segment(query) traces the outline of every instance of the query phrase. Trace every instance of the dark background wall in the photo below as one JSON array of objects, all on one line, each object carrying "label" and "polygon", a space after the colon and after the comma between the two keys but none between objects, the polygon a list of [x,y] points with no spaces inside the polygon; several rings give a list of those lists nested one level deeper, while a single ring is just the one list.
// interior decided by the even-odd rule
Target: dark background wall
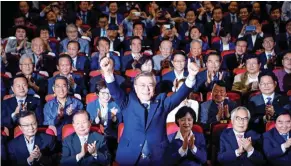
[{"label": "dark background wall", "polygon": [[1,5],[1,38],[9,37],[8,36],[8,31],[13,25],[13,17],[17,11],[17,7],[19,2],[14,2],[16,1],[11,2],[7,1],[3,2],[2,0]]}]

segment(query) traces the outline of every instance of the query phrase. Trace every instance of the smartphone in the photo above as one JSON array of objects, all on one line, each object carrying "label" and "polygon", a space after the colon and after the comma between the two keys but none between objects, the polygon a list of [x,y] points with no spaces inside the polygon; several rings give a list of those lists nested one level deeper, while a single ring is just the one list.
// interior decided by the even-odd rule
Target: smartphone
[{"label": "smartphone", "polygon": [[246,26],[246,27],[245,31],[248,32],[254,32],[256,30],[256,26]]},{"label": "smartphone", "polygon": [[167,24],[163,25],[167,30],[171,29],[171,25],[170,24]]},{"label": "smartphone", "polygon": [[140,16],[141,14],[141,12],[134,12],[132,13],[136,16]]}]

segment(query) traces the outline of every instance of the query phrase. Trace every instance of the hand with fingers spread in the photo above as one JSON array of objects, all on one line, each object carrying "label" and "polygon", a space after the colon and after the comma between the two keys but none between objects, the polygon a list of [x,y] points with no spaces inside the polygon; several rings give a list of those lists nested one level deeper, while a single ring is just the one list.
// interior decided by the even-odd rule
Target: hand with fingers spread
[{"label": "hand with fingers spread", "polygon": [[223,73],[224,75],[223,71],[219,72],[218,71],[218,76],[219,80],[222,80],[223,78]]},{"label": "hand with fingers spread", "polygon": [[97,154],[96,141],[92,142],[94,143],[88,144],[88,151],[92,156],[93,154],[93,156]]},{"label": "hand with fingers spread", "polygon": [[247,137],[249,138],[242,138],[242,145],[245,151],[249,152],[253,150],[254,149],[252,145],[251,137]]}]

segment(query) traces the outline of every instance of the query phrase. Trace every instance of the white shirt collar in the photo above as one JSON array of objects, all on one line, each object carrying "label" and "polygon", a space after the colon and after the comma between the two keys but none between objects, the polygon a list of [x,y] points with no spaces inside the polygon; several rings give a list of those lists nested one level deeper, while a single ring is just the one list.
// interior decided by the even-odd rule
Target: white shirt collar
[{"label": "white shirt collar", "polygon": [[17,103],[19,100],[23,100],[24,103],[26,99],[26,97],[22,98],[18,97],[16,97]]},{"label": "white shirt collar", "polygon": [[267,103],[268,100],[266,99],[269,97],[271,97],[271,104],[273,102],[275,93],[274,94],[274,91],[272,95],[268,96],[264,94],[262,94],[263,98],[265,103]]},{"label": "white shirt collar", "polygon": [[81,144],[82,145],[88,141],[88,138],[89,134],[85,136],[79,136],[78,134],[78,136],[80,140]]},{"label": "white shirt collar", "polygon": [[268,52],[265,51],[265,54],[268,60],[268,56],[269,54],[273,55],[274,53],[274,48],[272,51],[268,53]]},{"label": "white shirt collar", "polygon": [[134,58],[135,60],[135,58],[140,56],[140,53],[132,53],[133,60]]},{"label": "white shirt collar", "polygon": [[183,72],[180,73],[182,74],[178,74],[175,69],[174,72],[174,73],[176,77],[176,79],[180,80],[181,79],[185,78],[184,75],[184,69]]},{"label": "white shirt collar", "polygon": [[239,133],[233,129],[233,131],[236,137],[236,135],[244,135],[245,132],[241,133]]},{"label": "white shirt collar", "polygon": [[[177,135],[176,133],[175,139],[181,139],[179,140],[184,141],[183,137],[180,130],[178,130]],[[193,134],[193,132],[191,131],[189,136],[189,140],[190,138]]]}]

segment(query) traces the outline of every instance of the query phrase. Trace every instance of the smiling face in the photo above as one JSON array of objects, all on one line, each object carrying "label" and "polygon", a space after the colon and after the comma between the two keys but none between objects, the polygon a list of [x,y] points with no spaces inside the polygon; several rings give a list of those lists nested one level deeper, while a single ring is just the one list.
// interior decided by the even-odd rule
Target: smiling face
[{"label": "smiling face", "polygon": [[262,44],[265,50],[268,51],[272,51],[275,45],[275,41],[274,41],[273,37],[266,37],[265,39],[264,37],[263,43],[264,44]]},{"label": "smiling face", "polygon": [[291,53],[287,53],[284,57],[282,61],[282,62],[284,69],[291,71]]},{"label": "smiling face", "polygon": [[202,52],[202,47],[200,43],[198,42],[192,42],[191,45],[190,51],[192,56],[195,57],[200,56]]},{"label": "smiling face", "polygon": [[34,65],[31,58],[27,58],[23,59],[21,64],[19,64],[20,69],[23,74],[26,75],[31,75],[33,71],[34,67]]},{"label": "smiling face", "polygon": [[212,55],[208,57],[206,64],[207,70],[212,72],[212,71],[216,72],[219,71],[220,65],[220,61],[219,57],[215,55]]},{"label": "smiling face", "polygon": [[54,81],[56,82],[55,83],[53,89],[54,92],[57,97],[57,98],[62,99],[67,97],[68,91],[68,86],[65,80],[63,79],[58,79]]},{"label": "smiling face", "polygon": [[212,91],[212,99],[215,103],[219,103],[223,102],[227,95],[226,90],[226,88],[218,85],[216,84],[215,84]]},{"label": "smiling face", "polygon": [[251,59],[246,60],[246,68],[248,72],[248,73],[253,74],[258,73],[260,69],[260,65],[258,61],[259,60],[255,58],[251,58]]},{"label": "smiling face", "polygon": [[259,88],[262,94],[268,95],[268,96],[274,93],[277,83],[271,78],[273,77],[267,76],[262,76],[259,83]]},{"label": "smiling face", "polygon": [[69,75],[72,69],[72,65],[70,60],[67,58],[60,58],[58,62],[58,66],[57,67],[60,72],[60,74],[65,76]]},{"label": "smiling face", "polygon": [[188,11],[186,14],[186,19],[188,23],[194,23],[196,19],[196,17],[194,11]]},{"label": "smiling face", "polygon": [[187,133],[191,131],[193,126],[193,121],[194,121],[192,116],[191,116],[189,112],[185,114],[185,116],[179,119],[178,120],[179,127],[181,131],[181,133]]},{"label": "smiling face", "polygon": [[84,136],[88,135],[90,131],[91,123],[89,120],[88,115],[84,113],[80,114],[78,114],[73,117],[73,126],[75,131],[78,136]]},{"label": "smiling face", "polygon": [[231,120],[233,128],[236,132],[241,133],[245,132],[247,130],[248,124],[249,119],[247,111],[246,111],[242,109],[238,110],[235,114],[234,119]]},{"label": "smiling face", "polygon": [[153,68],[153,62],[150,60],[146,61],[143,65],[142,63],[141,70],[141,71],[152,72]]},{"label": "smiling face", "polygon": [[149,76],[139,76],[141,77],[137,78],[134,84],[134,86],[138,99],[145,102],[150,101],[150,99],[154,96],[155,88],[155,82],[153,77]]},{"label": "smiling face", "polygon": [[70,58],[75,58],[78,54],[79,50],[78,45],[77,43],[70,43],[68,46],[67,50],[69,55],[72,57]]},{"label": "smiling face", "polygon": [[142,46],[142,44],[140,39],[133,39],[131,45],[130,45],[132,53],[140,53],[142,48],[141,44]]},{"label": "smiling face", "polygon": [[291,128],[291,122],[290,115],[286,114],[287,115],[282,114],[284,115],[280,115],[277,119],[275,125],[276,128],[280,134],[285,134],[289,132]]},{"label": "smiling face", "polygon": [[241,55],[245,54],[247,49],[247,42],[245,41],[238,41],[235,48],[236,52],[236,54]]},{"label": "smiling face", "polygon": [[198,40],[196,39],[200,39],[201,35],[201,34],[198,28],[193,28],[190,33],[190,36],[192,40],[194,39]]},{"label": "smiling face", "polygon": [[108,103],[110,101],[111,97],[110,92],[109,94],[109,89],[107,88],[102,88],[99,92],[99,99],[101,103]]},{"label": "smiling face", "polygon": [[25,117],[21,117],[19,120],[20,125],[19,125],[22,132],[25,137],[31,137],[35,135],[37,131],[37,122],[35,116],[31,115]]},{"label": "smiling face", "polygon": [[180,54],[176,54],[173,59],[172,62],[173,65],[175,70],[178,71],[183,71],[185,67],[186,61],[186,60],[185,56],[184,56]]},{"label": "smiling face", "polygon": [[109,52],[109,43],[107,41],[103,40],[102,40],[100,41],[99,42],[99,43],[97,47],[100,53],[100,54],[104,55]]},{"label": "smiling face", "polygon": [[27,96],[28,88],[28,84],[26,79],[22,77],[18,78],[15,78],[13,82],[13,86],[11,88],[14,93],[16,97],[25,97]]}]

